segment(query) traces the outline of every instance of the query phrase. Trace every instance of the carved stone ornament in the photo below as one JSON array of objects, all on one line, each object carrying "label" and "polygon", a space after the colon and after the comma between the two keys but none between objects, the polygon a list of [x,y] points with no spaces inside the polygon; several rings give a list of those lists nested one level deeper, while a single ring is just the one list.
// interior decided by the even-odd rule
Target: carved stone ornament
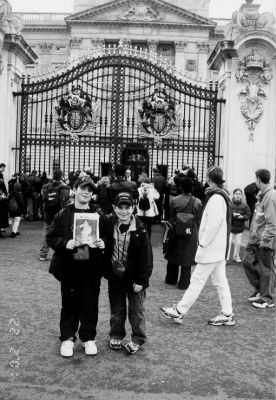
[{"label": "carved stone ornament", "polygon": [[92,102],[91,98],[88,94],[84,92],[80,86],[72,86],[71,91],[63,95],[55,107],[55,120],[56,132],[61,135],[70,135],[72,140],[76,143],[79,139],[79,135],[91,135],[94,133],[99,122],[100,114],[100,109],[99,102]]},{"label": "carved stone ornament", "polygon": [[121,20],[134,21],[158,21],[162,18],[159,13],[159,12],[155,10],[151,7],[146,4],[139,2],[138,4],[134,3],[130,3],[128,8],[124,11],[122,15],[118,16]]},{"label": "carved stone ornament", "polygon": [[70,45],[72,49],[76,49],[80,48],[82,42],[82,38],[74,37],[70,39]]},{"label": "carved stone ornament", "polygon": [[40,43],[39,46],[40,50],[42,54],[50,54],[50,53],[53,48],[53,43],[48,43],[44,42],[46,43]]},{"label": "carved stone ornament", "polygon": [[186,68],[185,66],[186,71],[193,72],[195,72],[197,68],[197,65],[196,60],[191,59],[187,59],[186,62]]},{"label": "carved stone ornament", "polygon": [[251,53],[247,56],[239,63],[239,67],[236,72],[236,78],[242,85],[241,89],[238,94],[241,102],[241,112],[248,126],[250,133],[249,140],[254,141],[254,133],[255,127],[263,113],[264,106],[263,99],[267,97],[262,86],[268,83],[273,77],[271,69],[269,68],[269,64],[254,48]]},{"label": "carved stone ornament", "polygon": [[232,30],[237,32],[260,29],[265,29],[267,30],[271,28],[274,23],[275,19],[274,14],[267,12],[260,14],[258,10],[260,6],[259,4],[251,4],[255,0],[249,1],[247,0],[247,2],[241,6],[239,11],[235,11],[232,16],[232,23],[231,21]]},{"label": "carved stone ornament", "polygon": [[153,138],[155,146],[162,144],[162,139],[167,139],[176,135],[178,135],[183,122],[184,114],[183,108],[181,104],[176,104],[163,87],[158,87],[151,95],[147,97],[140,103],[136,106],[136,120],[139,131],[139,137]]},{"label": "carved stone ornament", "polygon": [[19,15],[12,15],[12,24],[16,34],[19,35],[21,34],[23,28],[23,24],[22,17]]},{"label": "carved stone ornament", "polygon": [[3,21],[11,21],[12,12],[12,8],[10,4],[7,0],[0,0],[0,20]]}]

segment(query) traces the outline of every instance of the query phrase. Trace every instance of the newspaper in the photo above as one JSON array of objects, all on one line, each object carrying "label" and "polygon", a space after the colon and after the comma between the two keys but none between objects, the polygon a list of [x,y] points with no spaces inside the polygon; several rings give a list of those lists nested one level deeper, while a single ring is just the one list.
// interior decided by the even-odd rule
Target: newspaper
[{"label": "newspaper", "polygon": [[77,247],[87,245],[92,248],[95,248],[94,242],[99,239],[99,214],[95,213],[74,213],[74,219],[73,238],[75,241]]}]

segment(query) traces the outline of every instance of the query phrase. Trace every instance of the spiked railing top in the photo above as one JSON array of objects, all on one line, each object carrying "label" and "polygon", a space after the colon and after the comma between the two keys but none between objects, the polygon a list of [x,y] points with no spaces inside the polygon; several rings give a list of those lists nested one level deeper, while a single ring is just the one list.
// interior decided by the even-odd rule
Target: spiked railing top
[{"label": "spiked railing top", "polygon": [[110,44],[108,46],[102,45],[97,46],[87,53],[78,57],[48,69],[38,74],[34,74],[30,76],[30,81],[35,82],[46,79],[49,79],[67,71],[79,65],[87,60],[103,56],[115,55],[130,56],[148,60],[150,62],[159,66],[175,76],[179,79],[190,82],[199,86],[206,87],[210,84],[208,81],[193,74],[185,73],[175,68],[171,61],[168,62],[165,58],[147,50],[141,50],[136,47],[138,46],[133,47],[123,43],[121,39],[117,46],[115,43],[112,47]]}]

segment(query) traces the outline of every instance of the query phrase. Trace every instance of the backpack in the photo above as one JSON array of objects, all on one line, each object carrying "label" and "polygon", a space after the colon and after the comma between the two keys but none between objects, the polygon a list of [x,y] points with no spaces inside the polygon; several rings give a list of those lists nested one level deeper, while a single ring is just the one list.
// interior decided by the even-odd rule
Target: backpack
[{"label": "backpack", "polygon": [[58,186],[54,186],[56,187],[50,186],[48,189],[44,199],[44,210],[47,214],[54,215],[60,210],[63,208],[62,203],[60,197],[60,185]]},{"label": "backpack", "polygon": [[139,200],[138,206],[140,210],[145,211],[149,210],[150,208],[150,204],[149,200],[147,196],[142,196]]},{"label": "backpack", "polygon": [[[175,221],[175,232],[176,236],[183,237],[188,237],[192,235],[194,226],[195,218],[194,214],[191,212],[186,212],[182,211],[184,212],[179,212],[176,214]],[[195,202],[195,198],[191,196],[191,198],[185,209],[187,209],[190,204],[192,199],[193,199],[192,210]]]},{"label": "backpack", "polygon": [[8,209],[10,213],[17,213],[19,210],[18,204],[15,197],[11,197],[8,204]]}]

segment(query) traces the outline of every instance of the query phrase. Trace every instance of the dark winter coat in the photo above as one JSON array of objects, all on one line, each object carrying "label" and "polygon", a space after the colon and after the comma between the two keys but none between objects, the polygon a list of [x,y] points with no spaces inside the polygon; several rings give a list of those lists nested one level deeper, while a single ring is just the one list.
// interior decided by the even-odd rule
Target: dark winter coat
[{"label": "dark winter coat", "polygon": [[[132,287],[133,283],[143,286],[144,289],[149,286],[149,279],[152,273],[153,265],[153,259],[151,243],[144,225],[135,217],[136,225],[137,230],[130,232],[130,239],[127,256],[126,269],[123,280],[123,284],[127,287]],[[114,230],[114,226],[117,221],[117,217],[110,217],[108,221],[107,230],[106,255],[107,255],[108,261],[106,265],[105,277],[109,280],[115,280],[119,279],[114,275],[112,268],[112,261],[111,263],[114,241],[113,234]]]},{"label": "dark winter coat", "polygon": [[57,208],[51,212],[45,208],[44,211],[44,220],[49,226],[52,222],[55,214],[63,208],[67,203],[69,199],[70,195],[70,187],[63,182],[61,181],[53,181],[43,185],[41,192],[43,201],[45,204],[45,200],[48,194],[54,189],[58,191],[58,194],[59,204]]},{"label": "dark winter coat", "polygon": [[1,229],[6,228],[9,226],[8,215],[8,202],[7,197],[2,197],[3,192],[0,189],[0,227]]},{"label": "dark winter coat", "polygon": [[[73,239],[74,212],[93,212],[93,209],[83,210],[76,210],[74,204],[70,204],[58,213],[54,218],[53,222],[48,231],[46,238],[47,243],[54,251],[54,253],[50,265],[49,272],[54,275],[57,280],[61,281],[68,277],[73,277],[83,273],[90,275],[96,274],[102,276],[105,263],[105,251],[97,248],[93,249],[89,248],[89,261],[75,261],[73,258],[73,250],[66,249],[66,245],[69,240]],[[104,217],[100,216],[99,223],[99,230],[100,238],[106,241],[104,229],[105,229]]]},{"label": "dark winter coat", "polygon": [[15,190],[11,192],[8,198],[8,202],[9,202],[11,198],[15,198],[16,202],[17,202],[18,210],[15,212],[13,212],[9,211],[9,216],[12,217],[17,217],[22,215],[23,213],[24,215],[24,202],[23,195],[21,191],[15,191]]},{"label": "dark winter coat", "polygon": [[160,195],[160,198],[162,198],[165,192],[166,188],[166,179],[159,173],[152,178],[152,182],[154,183],[155,190],[156,189]]},{"label": "dark winter coat", "polygon": [[[236,202],[232,201],[231,206],[232,218],[231,229],[231,233],[240,233],[244,231],[244,222],[250,219],[251,212],[249,208],[248,205],[241,202]],[[240,219],[239,219],[237,215],[234,214],[239,214],[244,218]]]},{"label": "dark winter coat", "polygon": [[175,197],[171,200],[170,207],[170,217],[174,218],[178,212],[182,212],[193,213],[195,217],[194,225],[191,236],[180,237],[175,235],[170,243],[168,251],[165,255],[165,257],[170,263],[178,265],[186,266],[190,266],[194,264],[194,259],[197,248],[198,234],[198,228],[199,228],[202,210],[202,205],[200,200],[193,196],[184,194],[182,194]]},{"label": "dark winter coat", "polygon": [[109,200],[113,203],[115,198],[118,193],[122,192],[126,192],[131,193],[131,194],[134,199],[138,199],[138,192],[136,183],[132,181],[128,181],[123,177],[118,177],[115,181],[115,182],[110,185],[107,190],[107,195]]}]

